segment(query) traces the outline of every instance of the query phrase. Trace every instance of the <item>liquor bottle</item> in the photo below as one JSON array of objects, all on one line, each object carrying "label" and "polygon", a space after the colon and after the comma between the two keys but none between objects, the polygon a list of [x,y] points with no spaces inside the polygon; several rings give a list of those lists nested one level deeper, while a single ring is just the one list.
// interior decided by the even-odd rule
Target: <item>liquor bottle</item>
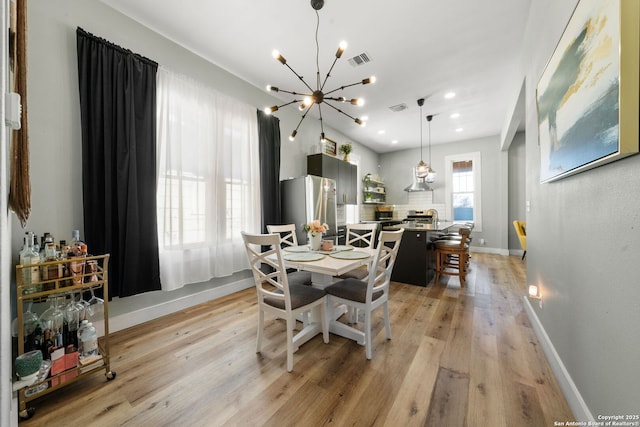
[{"label": "liquor bottle", "polygon": [[30,266],[22,270],[22,277],[25,288],[23,289],[23,293],[27,294],[41,291],[41,285],[33,285],[36,283],[40,282],[40,273],[38,264],[40,260],[39,254],[33,248],[34,235],[30,232],[25,232],[26,236],[24,239],[24,247],[20,254],[20,264],[24,266]]},{"label": "liquor bottle", "polygon": [[[41,257],[41,261],[42,260],[46,262],[56,261],[57,257],[57,252],[53,236],[49,233],[45,233],[44,246]],[[43,266],[41,274],[43,280],[54,280],[62,277],[62,264],[55,265],[51,265]]]},{"label": "liquor bottle", "polygon": [[80,231],[78,230],[73,230],[72,233],[72,238],[70,244],[71,250],[77,254],[81,253],[81,247],[84,243],[84,242],[80,240]]},{"label": "liquor bottle", "polygon": [[[40,261],[40,257],[38,252],[35,246],[36,238],[34,233],[30,232],[31,240],[31,255],[30,264],[32,265],[31,272],[31,280],[33,284],[41,280],[39,271],[39,267],[37,265]],[[38,287],[38,291],[42,291],[41,286]]]},{"label": "liquor bottle", "polygon": [[[57,260],[63,261],[67,259],[67,255],[70,249],[70,248],[67,244],[66,240],[59,240],[59,250],[57,254]],[[70,272],[68,268],[68,264],[64,262],[60,264],[60,278],[66,277],[70,277]],[[69,281],[63,281],[61,286],[70,286],[72,283]]]},{"label": "liquor bottle", "polygon": [[82,325],[78,331],[78,341],[80,349],[80,358],[84,358],[98,354],[97,335],[96,328],[87,320],[83,320]]},{"label": "liquor bottle", "polygon": [[[24,243],[23,248],[19,255],[19,262],[22,266],[31,264],[31,253],[28,242],[28,237],[26,234],[23,239]],[[22,276],[22,282],[25,287],[22,293],[27,294],[35,292],[35,289],[30,286],[32,282],[31,277],[31,268],[25,268],[21,270]]]}]

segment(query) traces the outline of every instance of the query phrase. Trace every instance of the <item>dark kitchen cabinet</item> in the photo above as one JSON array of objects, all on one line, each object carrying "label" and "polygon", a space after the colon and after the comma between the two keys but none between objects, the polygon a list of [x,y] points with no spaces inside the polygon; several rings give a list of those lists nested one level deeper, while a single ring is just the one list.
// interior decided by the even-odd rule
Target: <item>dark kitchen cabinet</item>
[{"label": "dark kitchen cabinet", "polygon": [[435,275],[435,256],[434,247],[428,232],[424,231],[411,231],[405,229],[402,238],[394,267],[392,273],[391,280],[399,282],[421,286],[426,286],[432,279]]},{"label": "dark kitchen cabinet", "polygon": [[336,181],[336,201],[338,205],[349,204],[357,204],[357,166],[334,157],[323,154],[314,154],[307,157],[307,173],[313,175],[319,176],[332,179]]}]

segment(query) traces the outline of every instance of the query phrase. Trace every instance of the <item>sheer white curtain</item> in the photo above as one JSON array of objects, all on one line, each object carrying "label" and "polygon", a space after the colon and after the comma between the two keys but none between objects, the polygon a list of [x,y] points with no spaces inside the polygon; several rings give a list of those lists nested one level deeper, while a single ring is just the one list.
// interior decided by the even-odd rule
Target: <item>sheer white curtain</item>
[{"label": "sheer white curtain", "polygon": [[209,87],[184,75],[159,67],[157,87],[158,117],[157,125],[158,151],[158,218],[160,269],[163,290],[172,290],[188,284],[206,281],[214,277],[226,276],[247,268],[246,254],[243,247],[240,231],[259,232],[261,224],[260,211],[259,156],[256,109],[216,92]]}]

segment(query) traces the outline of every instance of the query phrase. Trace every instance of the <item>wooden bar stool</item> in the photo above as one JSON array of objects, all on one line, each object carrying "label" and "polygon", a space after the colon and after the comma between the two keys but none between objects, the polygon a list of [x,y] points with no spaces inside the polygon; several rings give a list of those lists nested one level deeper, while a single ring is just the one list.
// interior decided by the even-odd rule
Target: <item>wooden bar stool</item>
[{"label": "wooden bar stool", "polygon": [[469,228],[464,227],[459,229],[460,239],[446,240],[439,240],[435,241],[436,257],[436,270],[435,283],[437,283],[441,275],[449,275],[458,276],[460,280],[461,286],[464,286],[466,277],[469,252],[468,240],[470,232]]}]

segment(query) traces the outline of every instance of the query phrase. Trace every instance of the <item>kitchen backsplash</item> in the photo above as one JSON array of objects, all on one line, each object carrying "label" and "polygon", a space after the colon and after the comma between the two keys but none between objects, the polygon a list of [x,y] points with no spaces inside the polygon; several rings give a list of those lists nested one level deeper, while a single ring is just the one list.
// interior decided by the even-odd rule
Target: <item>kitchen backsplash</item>
[{"label": "kitchen backsplash", "polygon": [[[409,210],[420,210],[435,209],[438,213],[438,218],[440,221],[447,220],[451,218],[450,212],[448,212],[444,203],[433,203],[432,199],[433,195],[433,191],[428,191],[424,192],[417,192],[409,193],[409,202],[405,205],[393,205],[394,209],[393,220],[401,220],[407,217]],[[369,220],[375,220],[375,205],[360,204],[360,220],[364,221]]]}]

